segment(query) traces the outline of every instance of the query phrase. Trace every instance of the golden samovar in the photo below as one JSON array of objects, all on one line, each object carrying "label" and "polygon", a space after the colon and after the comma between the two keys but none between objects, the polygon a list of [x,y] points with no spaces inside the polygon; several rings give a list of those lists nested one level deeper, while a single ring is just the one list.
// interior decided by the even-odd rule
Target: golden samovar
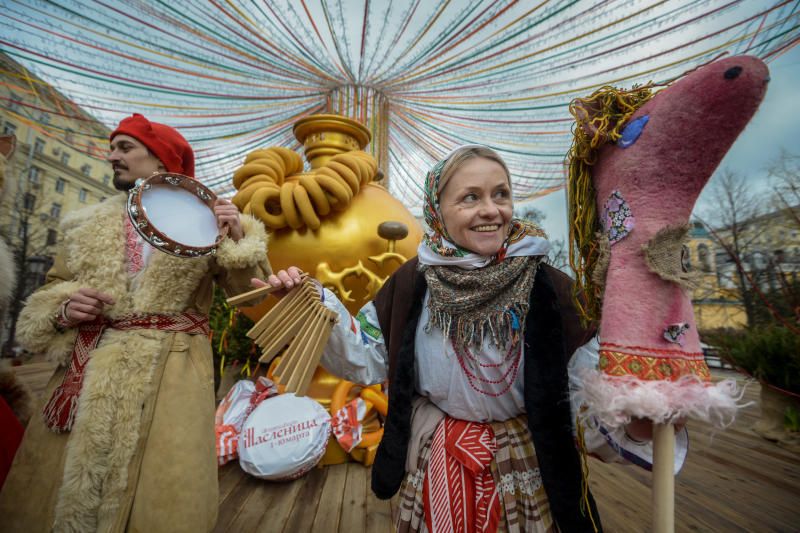
[{"label": "golden samovar", "polygon": [[[286,148],[269,148],[255,151],[247,156],[245,164],[233,176],[238,191],[233,201],[244,212],[261,217],[271,234],[268,246],[268,256],[274,271],[296,265],[334,291],[354,316],[362,306],[373,298],[386,279],[407,259],[414,256],[422,236],[422,229],[411,213],[380,184],[381,172],[372,156],[362,151],[370,141],[370,132],[360,123],[340,115],[318,114],[301,119],[294,125],[294,135],[302,143],[310,169],[303,172],[300,156]],[[314,375],[309,395],[327,408],[341,381],[320,367]],[[346,461],[347,457],[333,438],[323,463],[332,464]],[[274,299],[269,299],[258,306],[242,309],[248,317],[257,321],[274,303]],[[368,449],[355,449],[351,455],[365,464],[371,464],[376,445]],[[365,421],[365,429],[374,429],[377,418]]]}]

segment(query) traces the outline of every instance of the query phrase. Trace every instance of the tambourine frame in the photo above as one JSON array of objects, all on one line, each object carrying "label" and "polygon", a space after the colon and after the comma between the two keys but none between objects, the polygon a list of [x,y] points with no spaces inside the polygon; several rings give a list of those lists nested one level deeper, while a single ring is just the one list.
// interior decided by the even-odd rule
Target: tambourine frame
[{"label": "tambourine frame", "polygon": [[146,216],[141,201],[142,193],[152,188],[154,181],[159,185],[168,185],[185,190],[195,195],[212,210],[216,201],[217,197],[211,190],[197,180],[187,176],[175,173],[158,173],[150,176],[130,190],[127,199],[127,212],[133,226],[142,238],[159,250],[174,256],[188,258],[211,256],[216,254],[216,247],[222,237],[218,237],[214,245],[201,247],[186,245],[174,241],[155,227]]}]

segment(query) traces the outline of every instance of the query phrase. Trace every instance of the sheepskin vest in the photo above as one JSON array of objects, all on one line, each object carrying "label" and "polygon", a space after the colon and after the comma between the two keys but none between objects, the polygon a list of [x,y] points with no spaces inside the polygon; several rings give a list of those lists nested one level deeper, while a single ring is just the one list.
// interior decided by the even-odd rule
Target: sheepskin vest
[{"label": "sheepskin vest", "polygon": [[[572,300],[572,281],[563,273],[548,265],[541,265],[536,276],[525,327],[524,393],[528,424],[554,520],[562,532],[594,532],[590,517],[582,507],[582,474],[580,457],[575,445],[569,396],[567,364],[572,353],[591,338],[593,331],[582,328]],[[417,271],[418,261],[415,257],[399,268],[384,285],[374,301],[389,357],[389,409],[383,438],[379,447],[372,471],[372,490],[381,499],[391,498],[399,489],[405,475],[405,464],[411,428],[411,409],[415,383],[415,356],[414,339],[427,286],[423,275]],[[601,527],[593,497],[589,494],[588,499],[595,523]]]},{"label": "sheepskin vest", "polygon": [[[0,491],[0,531],[94,531],[112,533],[127,531],[211,531],[217,516],[218,488],[214,444],[214,406],[212,352],[206,336],[157,330],[108,330],[90,356],[72,432],[55,434],[45,426],[40,407],[29,424],[6,483]],[[125,195],[120,195],[68,215],[61,224],[63,240],[46,285],[34,292],[23,307],[18,325],[19,341],[29,350],[43,354],[60,365],[45,392],[46,400],[64,375],[78,330],[56,331],[51,319],[65,298],[81,287],[90,287],[113,296],[115,303],[103,310],[111,320],[134,314],[197,312],[206,314],[211,304],[213,283],[218,283],[231,295],[249,290],[249,279],[268,275],[267,238],[263,225],[248,215],[240,217],[245,236],[237,242],[223,238],[214,258],[181,259],[155,250],[147,266],[133,280],[127,273],[124,223]]]}]

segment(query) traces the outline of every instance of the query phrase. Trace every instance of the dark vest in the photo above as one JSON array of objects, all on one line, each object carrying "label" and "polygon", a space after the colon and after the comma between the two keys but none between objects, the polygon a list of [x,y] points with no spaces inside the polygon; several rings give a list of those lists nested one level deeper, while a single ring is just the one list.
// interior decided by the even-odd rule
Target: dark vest
[{"label": "dark vest", "polygon": [[[541,265],[536,275],[525,328],[524,394],[528,423],[553,517],[562,533],[594,532],[587,510],[582,510],[582,475],[580,458],[572,433],[572,417],[569,398],[567,364],[572,353],[591,338],[593,331],[582,328],[571,297],[572,282],[568,276],[548,265]],[[391,498],[399,489],[405,475],[405,463],[411,428],[411,407],[415,384],[414,341],[427,285],[423,275],[417,271],[418,262],[415,257],[399,268],[382,287],[374,301],[389,357],[389,409],[384,432],[372,470],[372,491],[381,499]],[[593,498],[589,493],[590,509],[600,530],[600,522]]]}]

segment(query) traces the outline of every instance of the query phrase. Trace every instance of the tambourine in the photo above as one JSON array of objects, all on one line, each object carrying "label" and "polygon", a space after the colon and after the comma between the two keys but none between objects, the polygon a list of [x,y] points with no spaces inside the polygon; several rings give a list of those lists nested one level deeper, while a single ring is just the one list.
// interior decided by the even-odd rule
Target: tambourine
[{"label": "tambourine", "polygon": [[127,203],[127,211],[134,228],[150,244],[157,249],[175,256],[189,258],[206,256],[215,254],[217,245],[222,238],[213,209],[217,197],[211,190],[195,179],[177,173],[159,173],[146,178],[129,192]]}]

